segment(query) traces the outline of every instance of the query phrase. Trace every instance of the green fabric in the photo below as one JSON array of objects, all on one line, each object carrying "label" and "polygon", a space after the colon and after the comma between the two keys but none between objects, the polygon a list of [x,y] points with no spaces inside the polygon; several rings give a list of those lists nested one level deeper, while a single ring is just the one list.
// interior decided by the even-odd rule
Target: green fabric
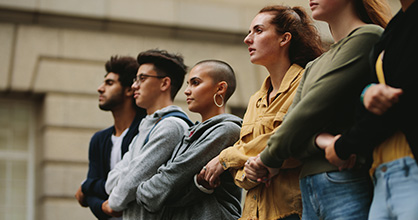
[{"label": "green fabric", "polygon": [[271,167],[280,167],[285,159],[293,157],[303,160],[304,163],[300,177],[339,169],[326,161],[323,151],[316,146],[314,140],[318,133],[323,132],[338,134],[351,125],[354,120],[355,108],[359,101],[359,96],[369,77],[369,54],[372,47],[378,40],[384,30],[377,25],[365,25],[351,32],[348,36],[331,46],[330,50],[308,64],[292,104],[280,128],[273,134],[268,142],[268,146],[261,154],[261,158],[264,164]]}]

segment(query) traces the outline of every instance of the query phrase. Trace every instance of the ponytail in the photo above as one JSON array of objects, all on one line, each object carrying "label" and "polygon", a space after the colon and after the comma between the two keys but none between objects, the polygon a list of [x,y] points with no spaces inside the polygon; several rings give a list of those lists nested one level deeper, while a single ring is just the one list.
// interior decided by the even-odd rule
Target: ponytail
[{"label": "ponytail", "polygon": [[392,16],[391,12],[390,7],[386,0],[354,0],[355,2],[355,8],[358,15],[363,22],[370,24],[375,24],[380,26],[385,29],[387,25]]},{"label": "ponytail", "polygon": [[276,31],[279,35],[288,32],[292,35],[292,37],[289,49],[289,56],[291,63],[295,63],[304,68],[309,61],[313,60],[323,53],[322,43],[318,32],[311,19],[303,8],[298,6],[291,8],[286,6],[277,5],[273,6],[268,6],[261,9],[259,13],[270,13],[274,15],[270,23],[276,27]]}]

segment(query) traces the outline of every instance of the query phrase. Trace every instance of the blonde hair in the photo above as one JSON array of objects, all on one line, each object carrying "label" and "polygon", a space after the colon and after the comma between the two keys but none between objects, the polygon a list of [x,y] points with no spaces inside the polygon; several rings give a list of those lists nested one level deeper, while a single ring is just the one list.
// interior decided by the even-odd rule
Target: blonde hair
[{"label": "blonde hair", "polygon": [[390,7],[387,1],[385,0],[354,0],[355,2],[355,9],[358,15],[363,22],[370,24],[375,24],[380,26],[385,29],[389,21],[392,17],[392,15]]}]

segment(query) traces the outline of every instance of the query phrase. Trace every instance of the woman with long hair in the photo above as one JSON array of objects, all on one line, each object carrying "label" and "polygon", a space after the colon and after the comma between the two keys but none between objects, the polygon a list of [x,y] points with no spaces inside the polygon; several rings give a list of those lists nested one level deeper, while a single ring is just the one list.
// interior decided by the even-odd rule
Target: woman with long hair
[{"label": "woman with long hair", "polygon": [[370,68],[369,63],[369,54],[373,46],[379,39],[387,22],[391,18],[389,7],[385,1],[367,0],[310,0],[310,7],[314,19],[327,22],[335,42],[328,51],[319,58],[308,64],[292,105],[283,123],[270,139],[267,147],[258,157],[252,158],[246,169],[250,178],[263,180],[267,168],[269,177],[273,176],[278,172],[280,173],[285,161],[290,158],[297,158],[303,160],[300,183],[303,205],[303,219],[367,219],[369,209],[372,196],[371,181],[367,173],[366,155],[358,155],[354,168],[350,170],[342,170],[327,161],[322,150],[315,143],[316,136],[322,132],[337,134],[348,128],[353,122],[355,118],[355,111],[359,96],[363,88],[368,82]]},{"label": "woman with long hair", "polygon": [[219,177],[225,170],[229,170],[233,175],[235,182],[238,186],[247,190],[245,202],[241,219],[300,219],[302,208],[298,178],[300,171],[300,164],[298,160],[290,159],[286,161],[281,173],[271,180],[270,187],[246,177],[244,170],[244,166],[248,158],[258,155],[265,147],[268,139],[281,124],[284,116],[291,104],[304,70],[305,65],[311,60],[319,56],[322,52],[320,37],[310,18],[301,7],[289,7],[276,5],[266,7],[260,10],[251,23],[249,33],[243,41],[247,44],[251,63],[266,67],[269,74],[260,89],[250,99],[244,118],[239,141],[232,146],[224,150],[205,166],[199,176],[215,188],[219,183]]},{"label": "woman with long hair", "polygon": [[363,103],[366,110],[362,111],[355,125],[346,131],[340,136],[335,137],[329,134],[320,134],[317,139],[326,152],[327,159],[336,166],[346,166],[347,160],[352,154],[359,154],[373,150],[373,163],[370,170],[374,184],[374,195],[368,219],[415,219],[418,215],[418,200],[417,196],[418,190],[418,140],[417,136],[418,130],[418,117],[414,106],[418,95],[416,84],[418,80],[414,64],[418,58],[416,51],[418,50],[418,3],[414,0],[401,0],[401,9],[390,22],[384,32],[381,39],[375,46],[371,54],[371,64],[375,67],[372,72],[372,83],[363,90]]}]

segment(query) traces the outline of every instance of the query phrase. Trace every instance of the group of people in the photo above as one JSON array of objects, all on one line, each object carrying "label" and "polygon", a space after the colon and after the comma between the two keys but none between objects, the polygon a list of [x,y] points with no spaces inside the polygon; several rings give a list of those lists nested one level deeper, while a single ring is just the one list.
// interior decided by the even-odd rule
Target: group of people
[{"label": "group of people", "polygon": [[[251,97],[243,120],[225,112],[225,105],[234,92],[236,85],[235,73],[231,66],[221,60],[204,60],[195,64],[188,74],[185,93],[189,110],[200,114],[201,122],[192,123],[180,107],[173,105],[174,98],[183,84],[187,69],[182,56],[162,50],[150,50],[139,53],[137,59],[129,57],[112,57],[106,64],[106,74],[103,84],[99,86],[99,108],[113,112],[114,126],[98,132],[92,137],[89,150],[89,169],[86,180],[80,186],[75,195],[81,206],[89,207],[98,219],[117,219],[123,215],[123,219],[258,219],[262,220],[325,219],[415,219],[418,215],[418,178],[417,115],[414,111],[412,99],[418,95],[414,85],[418,76],[412,68],[413,61],[417,59],[418,6],[415,0],[400,0],[402,8],[392,19],[388,5],[384,0],[309,0],[313,19],[328,22],[335,43],[324,53],[321,40],[312,20],[302,7],[290,7],[278,5],[264,7],[254,18],[244,42],[248,47],[251,62],[265,67],[269,74],[260,89]],[[241,211],[241,188],[246,190],[244,205]]]}]

